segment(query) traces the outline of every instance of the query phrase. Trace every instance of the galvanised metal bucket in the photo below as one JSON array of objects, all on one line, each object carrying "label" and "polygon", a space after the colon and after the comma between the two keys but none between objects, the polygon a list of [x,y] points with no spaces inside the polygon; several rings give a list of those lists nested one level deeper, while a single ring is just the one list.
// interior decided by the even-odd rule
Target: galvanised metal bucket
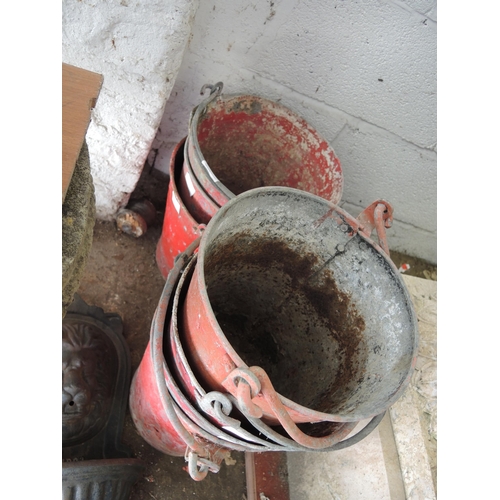
[{"label": "galvanised metal bucket", "polygon": [[221,95],[222,85],[220,81],[214,86],[204,86],[211,88],[211,95],[195,109],[190,120],[185,159],[207,196],[221,207],[234,196],[251,189],[263,186],[286,186],[310,192],[336,204],[342,197],[343,177],[340,162],[333,150],[314,128],[303,119],[281,104],[254,95]]},{"label": "galvanised metal bucket", "polygon": [[181,253],[194,241],[200,236],[205,226],[201,221],[195,219],[186,206],[178,189],[178,184],[181,173],[182,165],[184,156],[183,151],[185,139],[178,143],[173,152],[170,161],[170,167],[169,171],[170,177],[164,218],[163,222],[162,233],[157,245],[156,252],[156,259],[158,267],[164,278],[166,279],[170,270],[173,268],[175,259]]},{"label": "galvanised metal bucket", "polygon": [[[226,391],[241,399],[254,414],[271,421],[276,418],[275,405],[264,389],[256,390],[255,379],[267,386],[270,380],[287,412],[294,422],[314,422],[325,421],[348,422],[360,421],[381,414],[398,399],[407,386],[416,361],[418,335],[416,319],[410,297],[399,272],[383,249],[369,238],[371,228],[366,216],[368,208],[357,220],[335,205],[309,193],[289,188],[269,187],[247,191],[223,206],[209,223],[201,239],[197,264],[183,304],[182,317],[185,346],[200,383],[217,391]],[[247,386],[251,387],[244,395],[240,392]]]}]

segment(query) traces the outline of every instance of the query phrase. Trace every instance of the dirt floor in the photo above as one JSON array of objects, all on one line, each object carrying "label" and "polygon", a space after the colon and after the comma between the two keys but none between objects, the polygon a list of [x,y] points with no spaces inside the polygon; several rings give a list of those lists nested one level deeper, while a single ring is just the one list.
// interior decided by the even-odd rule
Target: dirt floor
[{"label": "dirt floor", "polygon": [[[78,292],[88,304],[101,307],[106,312],[118,313],[124,322],[124,335],[131,351],[132,373],[137,369],[149,340],[149,334],[152,318],[163,288],[164,280],[156,264],[155,251],[160,235],[168,183],[167,178],[159,172],[145,169],[133,198],[147,197],[157,207],[157,219],[144,236],[136,238],[119,232],[113,222],[96,222],[92,249]],[[210,473],[204,481],[194,482],[184,469],[186,464],[183,458],[164,455],[147,444],[136,431],[130,416],[127,412],[123,436],[123,442],[131,447],[135,457],[144,461],[146,468],[144,475],[133,488],[130,500],[157,500],[197,498],[208,500],[246,500],[245,465],[243,452],[233,452],[227,464],[223,462],[219,474]],[[393,252],[391,256],[397,267],[404,263],[411,264],[407,274],[437,280],[437,267],[419,260]]]}]

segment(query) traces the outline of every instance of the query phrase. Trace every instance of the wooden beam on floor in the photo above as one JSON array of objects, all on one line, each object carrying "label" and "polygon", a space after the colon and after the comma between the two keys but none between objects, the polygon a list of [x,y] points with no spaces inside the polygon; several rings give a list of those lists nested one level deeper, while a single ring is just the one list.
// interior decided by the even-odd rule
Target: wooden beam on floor
[{"label": "wooden beam on floor", "polygon": [[247,500],[290,500],[288,478],[287,457],[286,452],[269,452],[257,453],[245,452],[246,479],[247,485]]}]

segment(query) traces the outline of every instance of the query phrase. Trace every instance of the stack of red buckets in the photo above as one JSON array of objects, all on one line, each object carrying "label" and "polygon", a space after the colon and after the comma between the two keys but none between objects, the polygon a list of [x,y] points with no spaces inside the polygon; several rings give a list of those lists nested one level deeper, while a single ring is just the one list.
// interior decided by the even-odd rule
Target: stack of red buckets
[{"label": "stack of red buckets", "polygon": [[[150,445],[167,454],[185,457],[191,478],[202,480],[208,471],[217,472],[222,460],[231,450],[255,452],[270,451],[337,450],[359,442],[378,425],[389,405],[399,398],[409,381],[416,359],[418,333],[411,301],[397,270],[388,255],[384,229],[392,223],[392,207],[382,200],[372,203],[356,220],[337,206],[342,196],[343,179],[340,163],[331,147],[307,122],[280,104],[255,96],[221,94],[222,83],[202,88],[202,95],[208,87],[210,94],[191,114],[188,135],[173,151],[170,163],[170,180],[162,233],[156,252],[158,267],[167,280],[152,323],[150,341],[131,386],[130,409],[137,430]],[[240,199],[245,212],[251,211],[256,199],[262,196],[272,219],[274,195],[295,200],[306,208],[318,204],[325,215],[316,220],[335,220],[333,231],[340,239],[336,247],[342,255],[346,243],[356,236],[361,254],[369,254],[375,265],[373,273],[390,285],[396,283],[391,300],[404,304],[393,321],[398,324],[399,350],[390,351],[392,330],[366,340],[369,349],[391,357],[397,373],[390,373],[382,383],[386,391],[364,415],[351,407],[345,415],[332,415],[311,410],[283,397],[274,390],[273,383],[262,368],[244,364],[227,340],[211,309],[204,282],[194,299],[192,290],[205,278],[197,273],[197,258],[204,265],[208,242],[202,235],[212,218],[210,244],[216,247],[222,217],[230,218]],[[368,238],[374,228],[377,232],[379,245]],[[302,220],[301,209],[296,209],[295,220]],[[306,426],[319,423],[327,425],[313,428]],[[287,241],[288,233],[282,231],[281,238]],[[348,322],[350,312],[346,312],[343,319]]]},{"label": "stack of red buckets", "polygon": [[307,122],[285,107],[275,102],[255,96],[245,95],[225,96],[221,94],[222,82],[208,87],[211,91],[210,96],[194,110],[190,119],[188,136],[175,147],[170,162],[170,181],[162,233],[156,252],[157,263],[165,279],[173,266],[175,257],[185,250],[190,243],[200,236],[205,226],[221,206],[236,195],[253,188],[265,186],[283,186],[300,189],[317,195],[335,204],[340,203],[343,186],[343,177],[340,162],[331,147]]}]

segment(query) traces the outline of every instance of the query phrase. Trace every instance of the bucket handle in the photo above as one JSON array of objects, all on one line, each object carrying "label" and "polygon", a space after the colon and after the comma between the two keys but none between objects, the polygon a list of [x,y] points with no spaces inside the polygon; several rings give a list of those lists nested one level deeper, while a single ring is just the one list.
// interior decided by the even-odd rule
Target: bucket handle
[{"label": "bucket handle", "polygon": [[226,395],[216,391],[212,391],[207,393],[200,399],[199,403],[202,410],[209,415],[213,416],[219,420],[223,425],[236,429],[240,427],[241,423],[240,421],[229,416],[232,409],[232,403]]},{"label": "bucket handle", "polygon": [[[194,119],[196,118],[195,122],[196,126],[200,117],[204,114],[209,103],[216,98],[221,95],[223,87],[223,82],[220,81],[213,85],[211,84],[204,84],[201,89],[200,95],[204,95],[205,91],[208,89],[210,90],[210,94],[197,106],[192,110],[189,118],[189,122],[188,129],[190,129]],[[196,139],[197,146],[198,144]]]},{"label": "bucket handle", "polygon": [[[219,81],[213,85],[211,84],[205,84],[201,89],[200,94],[203,95],[208,88],[211,91],[208,97],[192,110],[189,120],[188,131],[188,136],[186,140],[186,145],[191,144],[198,159],[202,166],[201,168],[204,170],[216,188],[220,191],[229,199],[233,198],[235,195],[219,180],[211,169],[204,157],[199,144],[197,134],[197,128],[201,117],[207,112],[207,108],[210,103],[220,96],[223,88],[223,82]],[[185,155],[187,162],[189,159],[187,155]]]},{"label": "bucket handle", "polygon": [[386,228],[392,227],[393,219],[393,208],[391,204],[384,200],[380,199],[375,201],[367,207],[358,215],[357,219],[360,224],[359,231],[369,238],[374,228],[376,231],[380,246],[385,253],[390,257],[390,253],[386,236]]},{"label": "bucket handle", "polygon": [[232,371],[221,384],[236,397],[239,406],[243,413],[246,413],[254,418],[260,418],[263,414],[262,409],[251,400],[261,393],[269,405],[272,411],[280,423],[293,440],[304,447],[311,449],[321,449],[333,446],[338,443],[342,438],[333,434],[322,437],[313,437],[308,435],[301,431],[292,419],[281,401],[268,376],[263,368],[257,366],[253,366],[248,368],[239,367]]},{"label": "bucket handle", "polygon": [[223,82],[218,82],[215,84],[204,84],[201,89],[200,95],[204,95],[204,94],[207,89],[211,90],[209,96],[197,106],[194,107],[191,112],[188,123],[188,130],[190,129],[191,125],[196,113],[198,112],[197,120],[205,111],[206,106],[214,99],[220,95],[222,91],[223,87]]}]

